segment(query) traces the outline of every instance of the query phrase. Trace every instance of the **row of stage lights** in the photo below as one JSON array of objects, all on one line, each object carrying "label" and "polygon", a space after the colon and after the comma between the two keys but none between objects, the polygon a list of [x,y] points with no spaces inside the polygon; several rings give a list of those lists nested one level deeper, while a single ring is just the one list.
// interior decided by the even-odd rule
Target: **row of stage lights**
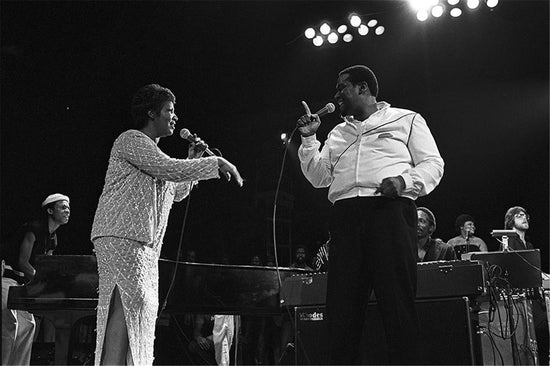
[{"label": "row of stage lights", "polygon": [[[449,13],[452,17],[458,17],[462,15],[462,10],[459,5],[460,0],[449,0],[445,1],[433,0],[410,0],[410,3],[413,9],[416,10],[416,16],[419,21],[426,21],[430,15],[436,18],[438,18],[444,15],[446,10],[450,8]],[[486,0],[482,1],[478,0],[463,0],[468,8],[472,10],[478,9],[483,1],[488,8],[492,9],[498,5],[499,0]]]},{"label": "row of stage lights", "polygon": [[[304,34],[307,39],[310,39],[315,46],[319,47],[326,43],[335,44],[341,39],[347,43],[351,42],[354,37],[352,33],[354,28],[359,36],[365,36],[371,32],[378,36],[382,35],[385,31],[385,27],[378,24],[378,20],[372,18],[365,24],[359,15],[355,14],[351,14],[348,19],[350,26],[343,24],[333,29],[326,21],[319,27],[318,31],[311,27],[306,29]],[[458,17],[462,15],[462,10],[459,3],[462,1],[469,9],[474,10],[481,6],[482,1],[490,10],[498,5],[499,0],[409,0],[410,5],[416,12],[416,16],[419,21],[426,21],[431,14],[434,18],[438,18],[444,15],[446,10],[450,8],[449,13],[452,17]]]},{"label": "row of stage lights", "polygon": [[354,37],[352,33],[355,27],[357,33],[361,36],[366,36],[373,28],[374,35],[382,35],[385,31],[385,27],[378,24],[378,20],[374,19],[369,20],[365,25],[362,20],[357,14],[352,14],[349,18],[349,23],[351,27],[345,24],[340,25],[337,29],[333,29],[327,22],[323,23],[319,28],[319,32],[318,34],[314,28],[307,28],[304,33],[306,38],[311,40],[315,46],[319,47],[325,43],[325,41],[331,44],[337,43],[341,38],[343,41],[348,43],[352,41]]}]

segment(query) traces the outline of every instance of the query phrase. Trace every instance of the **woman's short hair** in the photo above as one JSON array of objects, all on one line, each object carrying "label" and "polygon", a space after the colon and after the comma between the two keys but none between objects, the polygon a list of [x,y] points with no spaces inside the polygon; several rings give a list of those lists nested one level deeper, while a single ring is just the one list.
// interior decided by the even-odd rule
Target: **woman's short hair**
[{"label": "woman's short hair", "polygon": [[175,96],[169,89],[156,84],[150,84],[144,86],[137,91],[132,100],[131,107],[131,112],[134,122],[134,128],[139,129],[143,128],[150,119],[149,112],[152,111],[157,114],[159,114],[164,104],[170,101],[175,104],[176,100]]},{"label": "woman's short hair", "polygon": [[461,228],[465,225],[466,222],[470,221],[474,223],[475,225],[475,221],[474,217],[468,214],[462,214],[458,216],[455,221],[455,228],[459,234],[461,232]]}]

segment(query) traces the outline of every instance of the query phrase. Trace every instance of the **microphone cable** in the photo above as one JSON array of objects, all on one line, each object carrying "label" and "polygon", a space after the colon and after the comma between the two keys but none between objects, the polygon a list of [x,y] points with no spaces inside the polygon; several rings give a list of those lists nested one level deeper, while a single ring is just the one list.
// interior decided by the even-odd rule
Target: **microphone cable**
[{"label": "microphone cable", "polygon": [[[298,127],[295,127],[288,139],[286,144],[281,163],[281,166],[276,188],[274,198],[272,221],[273,245],[275,266],[279,285],[279,298],[282,294],[282,279],[278,259],[276,229],[276,219],[278,195],[279,193],[284,170],[287,153],[288,153],[289,145]],[[294,340],[295,344],[294,347],[294,351],[297,352],[296,343],[299,343],[306,359],[306,364],[311,366],[311,362],[302,342],[298,342],[298,337],[300,336],[296,331],[296,323],[289,307],[285,306],[287,313],[289,317],[293,332],[297,336]],[[285,345],[285,350],[281,352],[287,352],[288,345]],[[283,354],[281,358],[285,355]]]},{"label": "microphone cable", "polygon": [[280,288],[281,290],[282,284],[282,280],[279,267],[278,255],[277,248],[276,225],[277,202],[284,170],[286,158],[288,152],[288,148],[289,144],[293,137],[298,127],[295,127],[287,141],[288,141],[285,148],[281,162],[281,166],[277,183],[275,191],[273,207],[272,218],[272,228],[273,242],[274,258],[277,275]]},{"label": "microphone cable", "polygon": [[158,313],[157,318],[157,323],[160,318],[167,305],[168,298],[174,286],[178,267],[180,255],[181,254],[183,241],[184,233],[185,228],[190,205],[192,188],[193,188],[194,184],[193,182],[190,183],[189,192],[187,198],[186,209],[185,207],[184,216],[182,222],[178,244],[175,263],[167,293],[166,294]]},{"label": "microphone cable", "polygon": [[[170,284],[168,290],[160,308],[157,317],[157,323],[165,309],[167,305],[168,298],[174,286],[175,281],[180,257],[182,250],[183,239],[190,205],[191,197],[192,190],[195,184],[192,180],[190,183],[189,192],[187,196],[187,201],[182,222],[178,244],[175,263],[171,278]],[[213,150],[219,154],[219,156],[223,156],[220,150],[214,147]]]}]

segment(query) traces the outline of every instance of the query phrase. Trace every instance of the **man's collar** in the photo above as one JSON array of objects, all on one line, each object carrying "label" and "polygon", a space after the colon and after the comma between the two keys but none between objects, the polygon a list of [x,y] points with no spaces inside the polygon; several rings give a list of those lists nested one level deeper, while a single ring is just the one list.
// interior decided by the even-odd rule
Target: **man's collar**
[{"label": "man's collar", "polygon": [[[377,111],[370,115],[367,119],[376,114],[383,109],[390,107],[390,104],[384,101],[381,101],[376,103]],[[362,122],[364,121],[356,120],[353,115],[348,115],[346,116],[341,116],[342,120],[349,123],[355,123]]]},{"label": "man's collar", "polygon": [[428,235],[425,244],[420,248],[426,250],[431,247],[433,243],[433,239],[432,239],[431,235]]}]

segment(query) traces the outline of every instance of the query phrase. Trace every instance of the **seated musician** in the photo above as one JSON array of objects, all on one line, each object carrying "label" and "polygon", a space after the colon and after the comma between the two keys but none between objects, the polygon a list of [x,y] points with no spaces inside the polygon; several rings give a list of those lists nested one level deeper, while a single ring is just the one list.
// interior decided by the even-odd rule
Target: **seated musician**
[{"label": "seated musician", "polygon": [[305,246],[303,245],[298,245],[295,252],[295,256],[294,261],[289,267],[290,268],[301,268],[310,271],[314,270],[307,264],[307,251]]},{"label": "seated musician", "polygon": [[[529,228],[529,224],[530,218],[525,209],[519,206],[515,206],[508,209],[505,215],[504,224],[505,229],[515,231],[518,235],[518,237],[510,237],[508,240],[508,248],[512,250],[519,250],[534,249],[533,245],[528,241],[527,242],[526,232]],[[502,247],[499,249],[502,250]]]},{"label": "seated musician", "polygon": [[[508,209],[505,215],[504,222],[505,229],[510,230],[514,230],[518,235],[518,237],[510,237],[508,240],[508,250],[519,250],[534,249],[534,247],[528,240],[526,233],[529,228],[530,221],[530,217],[524,208],[519,206],[515,206]],[[533,320],[535,329],[537,344],[537,351],[540,365],[548,365],[549,357],[549,330],[547,313],[545,306],[544,299],[536,299],[532,301]],[[543,273],[543,275],[548,275]]]},{"label": "seated musician", "polygon": [[458,258],[460,258],[461,254],[469,252],[487,252],[488,248],[485,242],[480,238],[474,235],[475,233],[475,220],[471,215],[465,214],[461,214],[456,218],[455,225],[456,229],[459,235],[449,240],[447,243],[453,246]]},{"label": "seated musician", "polygon": [[69,197],[62,194],[57,193],[48,196],[42,203],[42,207],[44,214],[41,219],[24,224],[18,231],[2,252],[5,267],[2,279],[2,365],[29,365],[36,323],[33,315],[25,311],[7,309],[7,302],[9,287],[23,284],[33,279],[35,275],[34,261],[37,255],[53,255],[57,247],[57,229],[69,221],[70,212]]},{"label": "seated musician", "polygon": [[444,260],[453,260],[457,258],[452,246],[439,239],[434,239],[430,236],[436,231],[436,222],[435,215],[430,210],[425,207],[418,207],[417,210],[418,219],[417,224],[417,239],[418,253],[417,262],[422,262]]}]

